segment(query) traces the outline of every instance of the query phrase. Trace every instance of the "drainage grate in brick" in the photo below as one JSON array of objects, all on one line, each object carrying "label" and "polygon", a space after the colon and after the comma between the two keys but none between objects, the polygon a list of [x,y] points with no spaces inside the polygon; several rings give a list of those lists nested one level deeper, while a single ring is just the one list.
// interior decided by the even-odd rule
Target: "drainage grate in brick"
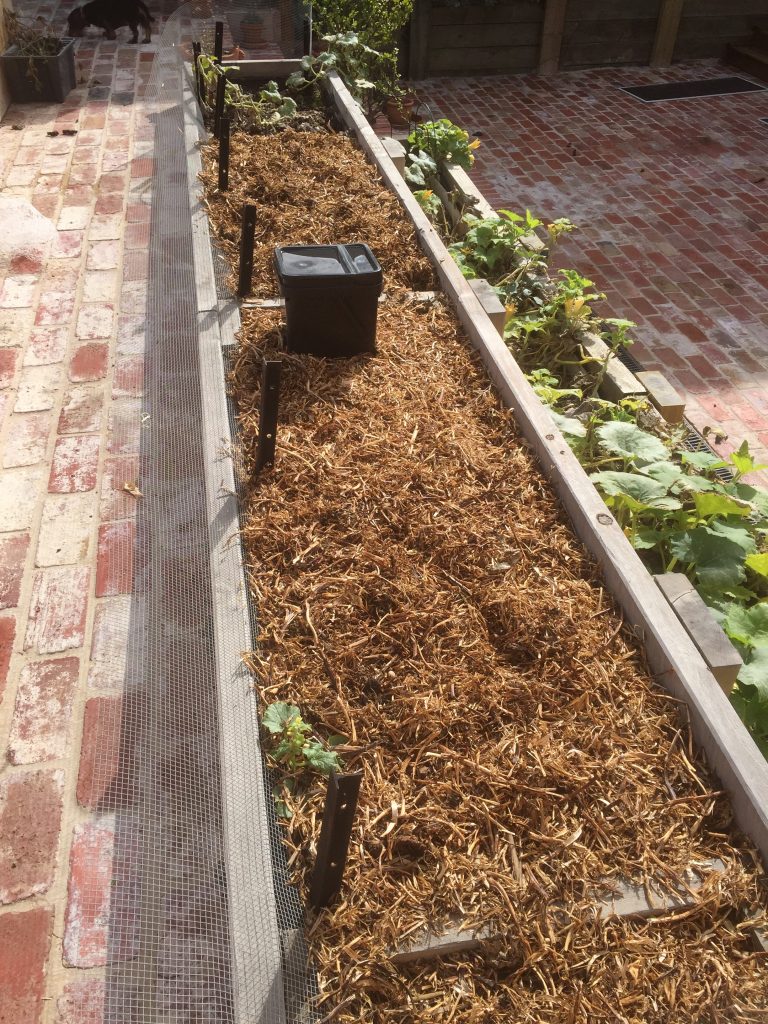
[{"label": "drainage grate in brick", "polygon": [[621,90],[645,102],[653,102],[669,100],[718,96],[759,91],[763,91],[766,87],[736,76],[729,76],[709,79],[659,84],[646,86],[625,88]]}]

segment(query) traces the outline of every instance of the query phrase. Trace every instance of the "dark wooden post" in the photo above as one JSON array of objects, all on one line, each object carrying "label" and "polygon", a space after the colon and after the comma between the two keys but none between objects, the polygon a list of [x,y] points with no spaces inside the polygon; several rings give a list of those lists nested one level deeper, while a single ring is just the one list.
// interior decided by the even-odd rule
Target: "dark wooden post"
[{"label": "dark wooden post", "polygon": [[539,65],[539,73],[543,75],[555,74],[559,68],[562,40],[565,24],[567,4],[568,0],[546,0],[546,4],[542,29]]},{"label": "dark wooden post", "polygon": [[262,370],[258,445],[256,459],[255,472],[258,473],[265,465],[274,463],[276,442],[282,364],[282,360],[265,360]]},{"label": "dark wooden post", "polygon": [[224,24],[220,20],[215,23],[215,31],[214,54],[217,61],[221,62],[223,54],[223,38]]},{"label": "dark wooden post", "polygon": [[240,247],[240,255],[237,296],[242,298],[250,294],[253,269],[253,256],[255,233],[256,209],[254,205],[244,204],[242,213]]},{"label": "dark wooden post", "polygon": [[414,7],[411,17],[409,32],[409,49],[408,78],[413,81],[427,77],[429,73],[429,39],[431,19],[432,0],[415,0]]},{"label": "dark wooden post", "polygon": [[671,65],[684,5],[684,0],[662,0],[650,62],[653,67]]},{"label": "dark wooden post", "polygon": [[329,779],[320,836],[318,842],[317,855],[310,888],[310,903],[316,909],[328,906],[340,892],[361,781],[361,774],[338,774],[334,772]]}]

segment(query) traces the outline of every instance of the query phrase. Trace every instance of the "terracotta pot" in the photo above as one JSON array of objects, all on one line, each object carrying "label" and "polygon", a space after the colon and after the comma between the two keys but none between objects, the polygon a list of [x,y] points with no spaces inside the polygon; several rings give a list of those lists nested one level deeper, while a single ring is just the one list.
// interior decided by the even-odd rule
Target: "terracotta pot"
[{"label": "terracotta pot", "polygon": [[385,113],[391,125],[396,126],[409,126],[413,119],[413,110],[416,102],[415,97],[410,96],[406,96],[401,98],[390,97],[385,104]]}]

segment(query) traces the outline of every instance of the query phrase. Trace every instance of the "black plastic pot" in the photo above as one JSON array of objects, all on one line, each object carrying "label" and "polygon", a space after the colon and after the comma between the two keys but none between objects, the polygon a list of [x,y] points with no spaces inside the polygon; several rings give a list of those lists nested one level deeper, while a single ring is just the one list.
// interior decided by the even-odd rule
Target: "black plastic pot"
[{"label": "black plastic pot", "polygon": [[0,61],[12,101],[16,103],[47,102],[62,102],[76,85],[76,77],[74,53],[74,39],[65,37],[60,40],[62,46],[56,55],[46,56],[22,56],[15,45],[10,47],[0,56]]},{"label": "black plastic pot", "polygon": [[280,247],[275,250],[275,266],[281,290],[285,298],[287,347],[289,351],[320,356],[343,357],[375,351],[378,296],[382,288],[382,270],[370,248],[364,244],[320,245]]}]

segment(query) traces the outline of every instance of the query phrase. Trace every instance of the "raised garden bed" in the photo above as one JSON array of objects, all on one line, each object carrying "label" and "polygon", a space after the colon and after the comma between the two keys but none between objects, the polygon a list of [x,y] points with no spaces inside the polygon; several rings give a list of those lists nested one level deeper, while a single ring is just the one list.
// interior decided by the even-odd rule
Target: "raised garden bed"
[{"label": "raised garden bed", "polygon": [[[230,193],[216,195],[214,147],[205,152],[209,210],[217,239],[234,262],[241,204],[246,198],[260,207],[253,290],[263,299],[276,296],[270,260],[274,245],[368,241],[384,267],[388,299],[380,306],[379,355],[338,362],[282,354],[284,382],[277,465],[253,480],[261,362],[279,351],[280,310],[245,309],[233,380],[245,463],[245,541],[261,641],[251,661],[264,705],[279,699],[296,704],[321,740],[342,733],[345,768],[364,774],[342,900],[307,929],[311,953],[320,975],[320,1012],[338,1021],[501,1021],[750,1019],[768,1008],[768,983],[744,916],[764,905],[759,858],[732,823],[730,806],[692,748],[685,711],[657,688],[549,487],[444,300],[414,301],[410,294],[435,283],[410,222],[347,137],[287,132],[268,138],[233,137]],[[284,831],[296,880],[304,886],[312,864],[324,786],[304,776],[293,791],[278,791],[291,815]],[[647,920],[601,912],[608,889],[628,881],[674,892],[698,865],[701,886],[682,911]],[[439,960],[401,961],[425,935],[459,929],[481,935],[481,948]]]}]

